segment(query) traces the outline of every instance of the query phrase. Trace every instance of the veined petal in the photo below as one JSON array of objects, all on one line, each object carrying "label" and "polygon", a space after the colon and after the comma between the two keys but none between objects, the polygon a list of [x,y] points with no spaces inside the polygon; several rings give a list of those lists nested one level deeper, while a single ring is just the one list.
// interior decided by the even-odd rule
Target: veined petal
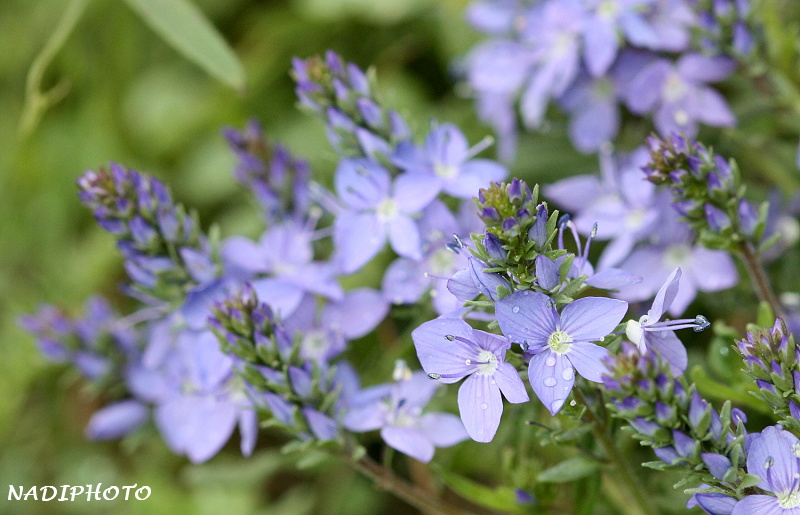
[{"label": "veined petal", "polygon": [[561,330],[567,332],[573,340],[587,340],[592,341],[599,340],[613,332],[624,316],[627,311],[627,302],[614,299],[594,297],[585,297],[572,302],[564,308],[561,314]]},{"label": "veined petal", "polygon": [[566,356],[578,372],[582,376],[588,380],[596,382],[601,382],[601,378],[604,373],[607,373],[607,369],[604,363],[605,359],[609,354],[609,351],[605,348],[592,343],[581,342],[570,345],[569,351]]},{"label": "veined petal", "polygon": [[528,369],[529,381],[537,396],[552,415],[558,413],[563,406],[573,387],[575,376],[573,366],[565,356],[548,350],[532,356]]},{"label": "veined petal", "polygon": [[737,502],[730,514],[731,515],[786,515],[788,511],[790,515],[795,515],[794,510],[783,510],[779,505],[776,497],[764,495],[749,495]]},{"label": "veined petal", "polygon": [[385,442],[391,447],[405,454],[422,462],[429,462],[433,457],[435,451],[434,444],[428,439],[426,433],[419,429],[412,427],[388,426],[381,429],[381,435]]},{"label": "veined petal", "polygon": [[370,213],[358,213],[351,211],[346,211],[339,214],[335,220],[333,237],[339,263],[344,273],[354,273],[373,258],[382,248],[386,240],[386,230],[374,214]]},{"label": "veined petal", "polygon": [[337,194],[348,207],[357,210],[365,210],[373,208],[380,202],[389,195],[390,175],[385,169],[370,159],[360,158],[358,159],[345,159],[340,162],[335,173],[335,187]]},{"label": "veined petal", "polygon": [[425,433],[428,439],[437,447],[448,447],[456,444],[469,438],[463,423],[459,417],[455,415],[447,413],[435,413],[424,414],[420,420],[420,427]]},{"label": "veined petal", "polygon": [[[764,429],[760,435],[754,435],[747,452],[747,467],[748,473],[757,475],[763,479],[758,486],[763,489],[777,494],[790,491],[795,480],[795,474],[800,473],[798,466],[798,460],[793,451],[793,446],[800,443],[797,437],[787,431],[771,426]],[[767,471],[769,467],[769,475]]]},{"label": "veined petal", "polygon": [[455,197],[469,199],[477,195],[480,188],[488,187],[491,182],[500,182],[508,176],[508,171],[505,167],[494,161],[486,159],[473,159],[463,164],[460,168],[460,172],[451,180],[446,182],[444,188],[447,193]]},{"label": "veined petal", "polygon": [[446,383],[456,382],[476,369],[475,365],[467,364],[466,360],[475,360],[480,352],[478,348],[458,340],[450,340],[451,336],[462,337],[471,341],[472,335],[472,328],[463,320],[456,318],[438,318],[424,323],[412,332],[412,336],[419,360],[426,373],[431,374],[451,375],[456,377],[441,377],[440,381]]},{"label": "veined petal", "polygon": [[480,442],[490,442],[495,436],[503,410],[503,405],[500,390],[497,386],[491,384],[491,376],[472,374],[464,382],[459,389],[458,401],[461,418],[470,437],[474,440]]},{"label": "veined petal", "polygon": [[449,166],[459,166],[462,162],[466,160],[469,150],[467,141],[460,129],[456,125],[449,123],[441,125],[430,132],[425,141],[425,150],[427,154],[434,163]]},{"label": "veined petal", "polygon": [[395,201],[399,211],[408,215],[414,214],[420,212],[434,199],[441,189],[443,184],[440,178],[429,174],[411,173],[404,173],[395,178],[392,197]]},{"label": "veined petal", "polygon": [[657,332],[645,332],[645,340],[648,347],[657,352],[669,363],[673,374],[677,376],[683,373],[687,367],[688,361],[687,353],[684,346],[673,331],[661,331]]},{"label": "veined petal", "polygon": [[393,249],[401,256],[417,260],[422,259],[421,242],[418,227],[412,219],[406,216],[399,215],[392,220],[388,224],[390,242]]},{"label": "veined petal", "polygon": [[322,316],[322,324],[336,331],[340,331],[348,340],[359,338],[367,334],[379,324],[385,317],[389,308],[388,303],[379,292],[368,288],[359,288],[346,293],[341,301],[328,303],[325,307]]},{"label": "veined petal", "polygon": [[521,403],[529,401],[529,396],[516,368],[507,362],[500,362],[492,377],[496,383],[505,398],[511,403]]},{"label": "veined petal", "polygon": [[659,321],[664,313],[669,309],[675,298],[679,289],[679,283],[682,273],[681,267],[677,267],[669,276],[656,295],[651,308],[648,312],[648,321],[646,325],[650,325]]},{"label": "veined petal", "polygon": [[503,333],[513,342],[527,345],[533,348],[545,346],[551,334],[556,330],[558,323],[558,317],[551,305],[549,297],[539,292],[523,292],[514,293],[498,301],[496,305],[496,310],[498,322]]}]

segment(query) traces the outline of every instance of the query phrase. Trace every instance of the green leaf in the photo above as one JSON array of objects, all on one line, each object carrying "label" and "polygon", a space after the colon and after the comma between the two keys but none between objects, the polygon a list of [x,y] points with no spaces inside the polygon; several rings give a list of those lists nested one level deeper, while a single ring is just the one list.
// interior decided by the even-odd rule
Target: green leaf
[{"label": "green leaf", "polygon": [[196,6],[188,0],[125,0],[130,7],[158,34],[170,45],[185,57],[198,65],[215,78],[240,91],[245,89],[245,72],[237,56],[216,29]]},{"label": "green leaf", "polygon": [[551,483],[561,483],[573,481],[591,474],[599,468],[600,464],[595,461],[582,456],[576,456],[560,463],[540,473],[537,478],[538,482]]},{"label": "green leaf", "polygon": [[444,480],[448,487],[462,497],[478,505],[505,513],[519,514],[524,512],[517,502],[515,489],[508,486],[501,486],[496,488],[492,488],[482,485],[462,476],[446,470],[440,467],[436,467],[436,471]]}]

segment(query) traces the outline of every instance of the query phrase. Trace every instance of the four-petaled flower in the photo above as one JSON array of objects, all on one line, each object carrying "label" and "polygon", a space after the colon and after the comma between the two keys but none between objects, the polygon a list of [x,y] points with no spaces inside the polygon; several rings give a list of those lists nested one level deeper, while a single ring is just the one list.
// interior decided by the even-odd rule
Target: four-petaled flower
[{"label": "four-petaled flower", "polygon": [[497,318],[502,332],[513,342],[521,344],[524,350],[532,355],[529,366],[529,379],[534,391],[553,416],[561,409],[574,384],[575,370],[588,380],[598,382],[605,371],[604,360],[608,354],[608,350],[593,343],[602,339],[612,333],[627,311],[627,302],[613,299],[590,297],[580,299],[566,306],[559,315],[554,302],[547,296],[539,292],[519,291],[497,302]]},{"label": "four-petaled flower", "polygon": [[766,428],[759,434],[750,435],[747,457],[747,472],[761,477],[761,482],[756,486],[774,495],[748,495],[738,502],[733,509],[731,515],[763,514],[768,515],[800,515],[800,440],[789,432],[772,426]]},{"label": "four-petaled flower", "polygon": [[504,337],[474,329],[459,318],[437,318],[423,324],[412,332],[412,336],[420,363],[429,377],[447,383],[454,383],[465,377],[467,378],[459,389],[458,400],[460,414],[469,435],[475,441],[490,442],[496,433],[503,410],[501,392],[510,403],[522,403],[530,400],[516,369],[512,365],[504,361],[506,350],[510,348],[510,342]]}]

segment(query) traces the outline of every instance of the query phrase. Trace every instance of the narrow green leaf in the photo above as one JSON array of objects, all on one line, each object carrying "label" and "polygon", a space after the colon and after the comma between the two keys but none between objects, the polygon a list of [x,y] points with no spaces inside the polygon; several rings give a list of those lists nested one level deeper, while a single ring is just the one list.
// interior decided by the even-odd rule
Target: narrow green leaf
[{"label": "narrow green leaf", "polygon": [[538,482],[553,483],[561,483],[573,481],[589,475],[594,472],[600,467],[600,463],[582,456],[576,456],[560,463],[540,473],[537,478]]},{"label": "narrow green leaf", "polygon": [[165,41],[185,57],[198,65],[215,78],[240,91],[245,89],[245,72],[237,56],[216,29],[196,6],[190,0],[125,0],[130,7]]},{"label": "narrow green leaf", "polygon": [[467,478],[441,468],[437,467],[437,473],[441,475],[448,487],[462,497],[478,505],[502,512],[515,514],[524,512],[517,502],[515,489],[508,486],[501,486],[496,488],[492,488],[482,485]]}]

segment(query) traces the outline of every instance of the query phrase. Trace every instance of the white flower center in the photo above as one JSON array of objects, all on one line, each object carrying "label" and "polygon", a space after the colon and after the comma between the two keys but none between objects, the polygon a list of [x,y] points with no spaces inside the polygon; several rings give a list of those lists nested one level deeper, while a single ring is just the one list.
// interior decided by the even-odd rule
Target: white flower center
[{"label": "white flower center", "polygon": [[643,315],[638,321],[634,320],[629,320],[626,325],[626,334],[631,342],[641,347],[641,342],[643,338],[644,334],[644,330],[643,325],[647,323],[647,315]]},{"label": "white flower center", "polygon": [[478,356],[477,361],[486,364],[477,364],[477,373],[480,375],[492,375],[498,367],[498,359],[494,354],[489,351],[485,350],[481,350]]},{"label": "white flower center", "polygon": [[668,248],[665,254],[664,260],[668,268],[674,268],[680,266],[685,267],[691,254],[690,248],[686,245],[673,245]]},{"label": "white flower center", "polygon": [[429,261],[430,272],[432,275],[443,276],[448,276],[452,273],[455,256],[453,252],[446,248],[439,249],[431,257]]},{"label": "white flower center", "polygon": [[564,354],[568,352],[570,348],[570,344],[573,340],[571,336],[567,333],[562,331],[554,331],[549,337],[547,345],[550,350],[559,354]]},{"label": "white flower center", "polygon": [[778,499],[778,503],[782,508],[787,509],[791,509],[800,506],[800,491],[796,490],[791,491],[780,494],[777,495]]},{"label": "white flower center", "polygon": [[386,222],[393,219],[397,216],[399,212],[395,201],[390,198],[386,198],[379,204],[376,209],[376,213],[378,217],[382,222]]},{"label": "white flower center", "polygon": [[619,11],[619,7],[618,3],[614,0],[605,0],[598,5],[597,10],[598,15],[612,19],[616,18]]},{"label": "white flower center", "polygon": [[663,95],[666,101],[671,102],[676,101],[684,97],[687,91],[686,83],[683,80],[677,73],[674,72],[669,74],[663,86]]},{"label": "white flower center", "polygon": [[302,346],[303,355],[308,358],[319,358],[324,355],[329,346],[329,339],[327,334],[323,331],[316,330],[318,331],[308,331],[303,335]]},{"label": "white flower center", "polygon": [[436,163],[434,166],[434,173],[438,176],[446,179],[455,177],[458,173],[458,167],[452,165],[448,165],[441,163]]}]

